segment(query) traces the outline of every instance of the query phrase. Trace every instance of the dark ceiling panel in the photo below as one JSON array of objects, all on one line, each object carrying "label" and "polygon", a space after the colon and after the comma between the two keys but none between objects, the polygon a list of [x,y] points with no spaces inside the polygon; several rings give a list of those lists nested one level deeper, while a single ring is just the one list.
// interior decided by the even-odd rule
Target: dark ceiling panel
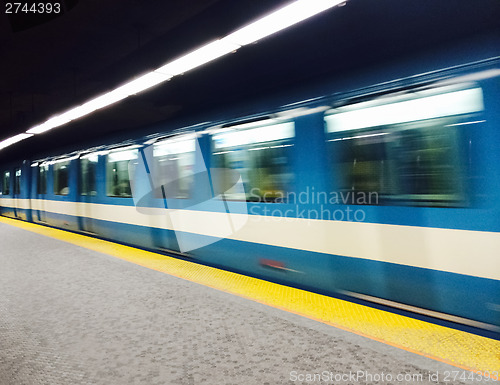
[{"label": "dark ceiling panel", "polygon": [[[22,142],[0,152],[0,159],[34,156],[56,147],[69,148],[118,134],[128,136],[136,128],[160,122],[167,129],[170,121],[179,121],[196,113],[208,115],[227,106],[250,104],[266,95],[290,92],[307,84],[321,85],[324,81],[362,68],[366,71],[426,52],[440,52],[456,44],[467,46],[467,42],[483,36],[500,36],[500,2],[496,0],[376,0],[349,0],[345,6],[325,13],[299,25],[175,79],[157,88],[46,134]],[[139,73],[148,71],[196,47],[229,33],[238,27],[288,2],[284,0],[195,0],[187,2],[183,0],[89,0],[80,3],[70,12],[55,20],[15,34],[7,28],[0,27],[1,71],[9,76],[0,77],[0,140],[28,129],[33,125],[116,86]]]}]

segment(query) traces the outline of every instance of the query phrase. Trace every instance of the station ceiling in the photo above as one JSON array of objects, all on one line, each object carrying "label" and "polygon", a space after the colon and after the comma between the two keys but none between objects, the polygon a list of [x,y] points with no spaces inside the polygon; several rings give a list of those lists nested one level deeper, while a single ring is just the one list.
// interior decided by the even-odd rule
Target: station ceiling
[{"label": "station ceiling", "polygon": [[[348,0],[345,6],[335,8],[280,33],[176,78],[153,89],[44,134],[38,135],[0,151],[0,161],[23,158],[30,159],[58,149],[76,149],[84,143],[109,140],[114,135],[126,137],[136,129],[158,123],[185,119],[189,116],[257,100],[261,97],[356,69],[379,65],[423,51],[438,50],[456,41],[466,41],[478,36],[500,35],[500,0]],[[289,2],[283,0],[63,0],[63,15],[50,19],[13,17],[2,10],[0,17],[0,141],[16,134],[21,133],[53,116],[111,89],[142,73],[147,72],[214,39],[219,38]]]}]

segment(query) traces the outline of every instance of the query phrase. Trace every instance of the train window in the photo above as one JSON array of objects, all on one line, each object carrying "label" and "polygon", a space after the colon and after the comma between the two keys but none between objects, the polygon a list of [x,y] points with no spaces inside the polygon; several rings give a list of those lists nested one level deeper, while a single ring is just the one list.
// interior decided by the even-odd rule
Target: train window
[{"label": "train window", "polygon": [[53,165],[54,181],[54,194],[59,195],[69,195],[69,169],[70,161],[61,161],[63,162],[58,162]]},{"label": "train window", "polygon": [[163,198],[164,193],[166,198],[189,198],[190,191],[193,183],[193,175],[195,159],[195,141],[196,139],[194,135],[185,135],[178,137],[169,139],[156,143],[153,148],[153,154],[154,160],[152,170],[152,174],[156,186],[162,186],[161,190],[156,190],[155,194],[157,198]]},{"label": "train window", "polygon": [[10,173],[9,171],[5,171],[3,174],[2,182],[3,180],[2,189],[2,193],[3,195],[7,195],[10,194]]},{"label": "train window", "polygon": [[290,165],[291,151],[295,134],[294,122],[267,121],[239,126],[223,129],[213,135],[213,163],[215,168],[236,170],[242,179],[244,186],[243,192],[231,181],[225,180],[224,172],[215,185],[216,194],[224,194],[226,199],[270,202],[282,199],[291,191],[294,178]]},{"label": "train window", "polygon": [[47,181],[48,165],[46,164],[41,164],[43,165],[39,165],[38,169],[37,188],[37,194],[46,194],[47,192]]},{"label": "train window", "polygon": [[112,152],[107,157],[106,190],[108,196],[121,197],[130,197],[132,196],[130,183],[129,166],[130,161],[138,158],[138,150],[124,150],[122,151]]},{"label": "train window", "polygon": [[96,185],[96,170],[97,166],[98,156],[93,154],[80,158],[80,194],[83,195],[95,196],[97,194]]},{"label": "train window", "polygon": [[350,204],[371,204],[399,202],[403,204],[433,206],[446,206],[459,205],[464,199],[464,169],[461,154],[460,128],[466,126],[466,122],[477,120],[477,115],[483,108],[482,92],[480,88],[469,88],[450,86],[365,102],[336,109],[325,116],[329,152],[332,160],[334,176],[341,193],[351,194]]},{"label": "train window", "polygon": [[19,195],[21,192],[21,168],[20,170],[19,168],[15,170],[14,187],[14,193],[15,195]]}]

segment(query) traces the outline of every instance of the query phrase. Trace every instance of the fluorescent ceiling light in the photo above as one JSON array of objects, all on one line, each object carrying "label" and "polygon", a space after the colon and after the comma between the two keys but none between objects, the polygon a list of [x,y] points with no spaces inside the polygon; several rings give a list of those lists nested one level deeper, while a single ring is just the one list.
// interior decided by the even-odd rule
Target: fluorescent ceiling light
[{"label": "fluorescent ceiling light", "polygon": [[4,140],[0,142],[0,149],[6,148],[7,147],[15,143],[19,142],[32,136],[33,136],[33,134],[21,133],[23,134],[19,134],[12,137]]},{"label": "fluorescent ceiling light", "polygon": [[155,72],[150,72],[125,84],[111,92],[110,94],[115,94],[121,97],[121,96],[125,97],[139,93],[145,90],[153,87],[165,81],[169,80],[172,76],[161,73]]},{"label": "fluorescent ceiling light", "polygon": [[45,122],[45,123],[38,125],[33,127],[26,132],[29,134],[39,134],[47,131],[51,129],[52,127]]},{"label": "fluorescent ceiling light", "polygon": [[242,46],[250,44],[284,29],[335,6],[345,2],[345,0],[299,0],[278,10],[240,29],[224,38],[225,41]]},{"label": "fluorescent ceiling light", "polygon": [[70,114],[71,110],[67,112],[55,117],[51,118],[42,124],[39,125],[34,127],[27,131],[28,134],[37,134],[45,132],[51,129],[65,124],[71,121]]},{"label": "fluorescent ceiling light", "polygon": [[113,90],[113,91],[106,93],[95,98],[76,108],[84,114],[89,114],[99,109],[106,107],[119,101],[127,97],[128,95]]},{"label": "fluorescent ceiling light", "polygon": [[154,71],[156,73],[164,74],[172,76],[172,77],[186,72],[192,69],[207,63],[227,54],[236,51],[241,45],[226,41],[226,38],[221,40],[217,40],[208,44],[161,67]]},{"label": "fluorescent ceiling light", "polygon": [[40,134],[79,118],[89,114],[99,109],[107,106],[125,98],[129,95],[123,96],[119,95],[113,91],[112,91],[89,101],[80,106],[74,108],[60,115],[50,119],[43,123],[28,130],[27,133],[34,134]]},{"label": "fluorescent ceiling light", "polygon": [[172,77],[160,73],[150,72],[123,85],[114,90],[102,95],[68,111],[62,114],[50,119],[42,124],[34,127],[27,131],[29,134],[39,134],[47,131],[89,114],[99,109],[103,108],[119,101],[131,95],[139,93],[171,78]]}]

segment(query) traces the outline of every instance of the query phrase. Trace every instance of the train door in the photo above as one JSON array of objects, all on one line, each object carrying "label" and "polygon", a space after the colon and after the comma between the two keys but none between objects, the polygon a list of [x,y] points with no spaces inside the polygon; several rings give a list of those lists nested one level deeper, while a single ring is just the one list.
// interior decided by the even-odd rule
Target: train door
[{"label": "train door", "polygon": [[94,154],[90,154],[80,158],[79,177],[79,186],[78,197],[79,201],[78,208],[78,213],[80,220],[80,227],[82,231],[95,233],[95,228],[92,208],[95,203],[97,194],[96,183],[96,174],[97,170],[98,156]]},{"label": "train door", "polygon": [[[193,198],[194,172],[196,157],[196,137],[190,133],[179,137],[165,139],[154,144],[150,156],[145,156],[141,159],[148,160],[143,165],[142,178],[146,177],[142,184],[151,186],[150,204],[164,208],[181,207],[187,207]],[[151,219],[156,221],[157,225],[152,227],[153,242],[156,248],[176,251],[180,251],[177,235],[173,228],[167,229],[170,218],[166,212],[161,216],[157,216]],[[136,173],[135,177],[137,184],[140,173]],[[202,162],[203,160],[200,150],[198,152]],[[150,174],[147,173],[146,169],[150,169]],[[146,179],[149,174],[151,181]]]},{"label": "train door", "polygon": [[15,218],[21,218],[22,216],[22,212],[23,204],[21,199],[21,176],[22,172],[20,168],[16,168],[15,170],[14,177],[14,187],[13,191],[14,209],[14,214]]},{"label": "train door", "polygon": [[38,166],[36,178],[37,183],[36,188],[36,193],[35,195],[36,199],[32,202],[34,213],[34,219],[40,222],[46,222],[46,205],[47,183],[47,177],[49,168],[48,164],[42,164]]},{"label": "train door", "polygon": [[2,198],[5,198],[5,205],[2,209],[2,214],[11,217],[13,216],[13,210],[14,202],[11,203],[11,172],[9,171],[4,171],[2,175]]}]

